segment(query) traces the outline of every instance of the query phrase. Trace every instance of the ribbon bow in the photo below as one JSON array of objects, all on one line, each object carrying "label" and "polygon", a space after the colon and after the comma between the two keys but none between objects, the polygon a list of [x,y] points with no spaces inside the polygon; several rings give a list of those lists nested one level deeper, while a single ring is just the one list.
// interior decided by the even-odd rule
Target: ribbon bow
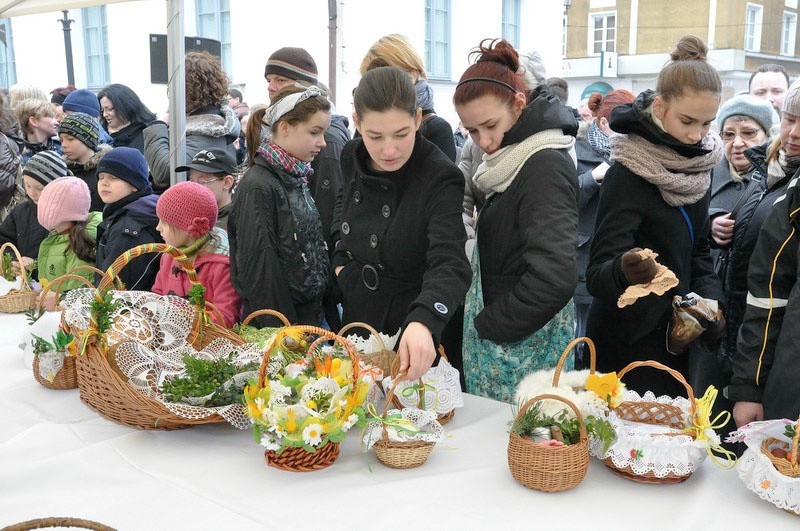
[{"label": "ribbon bow", "polygon": [[377,421],[387,426],[391,426],[401,431],[412,433],[416,433],[421,430],[409,420],[405,418],[399,413],[388,415],[379,415],[373,403],[368,403],[366,409],[367,413],[371,416],[370,421]]},{"label": "ribbon bow", "polygon": [[414,397],[415,393],[418,393],[420,409],[426,410],[425,397],[425,390],[434,391],[434,409],[438,401],[436,394],[436,388],[429,384],[425,383],[421,385],[417,382],[404,387],[401,392],[402,397],[410,399]]},{"label": "ribbon bow", "polygon": [[[691,435],[698,441],[705,442],[708,454],[716,465],[724,469],[732,469],[736,464],[737,459],[734,453],[725,449],[718,443],[713,443],[707,433],[708,430],[714,430],[722,428],[729,422],[731,416],[729,411],[723,411],[716,416],[712,422],[710,418],[713,406],[719,391],[713,386],[709,386],[704,395],[699,399],[695,399],[695,407],[690,426],[683,431]],[[727,465],[722,463],[716,454],[725,457],[728,461]]]}]

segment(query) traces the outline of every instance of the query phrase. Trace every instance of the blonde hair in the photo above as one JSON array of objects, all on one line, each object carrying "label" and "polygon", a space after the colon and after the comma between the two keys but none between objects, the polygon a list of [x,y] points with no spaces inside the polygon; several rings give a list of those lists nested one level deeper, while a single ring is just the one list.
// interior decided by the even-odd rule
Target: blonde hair
[{"label": "blonde hair", "polygon": [[12,108],[16,106],[16,104],[24,100],[29,99],[41,100],[49,102],[49,99],[44,90],[33,85],[14,85],[9,90],[9,104]]},{"label": "blonde hair", "polygon": [[412,75],[416,83],[420,78],[427,79],[422,59],[406,38],[398,34],[392,34],[382,37],[371,46],[360,65],[360,72],[362,76],[368,71],[377,67],[388,66],[396,67]]},{"label": "blonde hair", "polygon": [[29,99],[25,99],[17,103],[15,107],[17,118],[24,133],[29,134],[33,134],[28,123],[31,117],[39,118],[47,116],[51,117],[55,117],[55,112],[51,104],[47,100]]}]

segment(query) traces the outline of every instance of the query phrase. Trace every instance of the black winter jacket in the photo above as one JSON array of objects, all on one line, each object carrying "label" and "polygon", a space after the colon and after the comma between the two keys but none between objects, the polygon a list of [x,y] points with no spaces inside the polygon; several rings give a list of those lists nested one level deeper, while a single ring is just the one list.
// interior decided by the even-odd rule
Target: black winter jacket
[{"label": "black winter jacket", "polygon": [[[588,291],[594,296],[588,319],[587,333],[594,341],[599,353],[597,367],[602,372],[616,371],[635,360],[655,360],[686,374],[688,369],[686,356],[674,356],[666,350],[667,325],[671,316],[671,301],[673,296],[694,292],[703,297],[720,301],[722,296],[720,281],[714,271],[709,252],[709,193],[696,203],[684,207],[692,226],[691,231],[680,210],[667,204],[656,186],[646,181],[616,161],[607,172],[601,189],[594,238],[591,246],[587,280]],[[633,247],[649,248],[658,253],[658,261],[676,274],[680,285],[661,296],[649,295],[622,309],[617,307],[617,299],[629,285],[622,272],[621,256]],[[698,145],[682,144],[656,126],[645,110],[652,100],[644,93],[633,103],[617,107],[611,114],[611,127],[618,133],[638,135],[654,144],[667,146],[686,158],[708,153]],[[629,387],[638,391],[652,390],[658,396],[684,394],[684,389],[667,375],[646,369],[634,371],[625,379]]]},{"label": "black winter jacket", "polygon": [[[0,132],[0,209],[9,211],[17,204],[25,200],[27,197],[24,191],[24,186],[21,182],[20,171],[20,167],[22,163],[22,156],[23,144],[20,139],[12,135],[7,135]],[[16,195],[18,201],[12,202]]]},{"label": "black winter jacket", "polygon": [[[156,229],[159,221],[156,212],[157,197],[149,187],[131,194],[113,204],[107,204],[102,214],[104,218],[97,228],[96,266],[103,272],[125,251],[142,244],[164,242]],[[160,266],[160,256],[156,254],[147,254],[134,259],[122,269],[119,275],[128,290],[150,291]]]},{"label": "black winter jacket", "polygon": [[98,194],[98,181],[96,168],[103,156],[112,149],[109,145],[101,144],[97,152],[85,163],[81,163],[70,159],[65,156],[64,159],[67,164],[68,169],[77,177],[83,180],[87,185],[89,189],[91,198],[90,211],[94,211],[103,212],[105,205]]},{"label": "black winter jacket", "polygon": [[137,123],[132,123],[120,130],[110,134],[114,147],[130,147],[139,150],[144,156],[144,139],[143,130],[151,124]]},{"label": "black winter jacket", "polygon": [[579,190],[578,197],[579,216],[578,221],[578,237],[577,260],[578,283],[575,292],[574,301],[579,304],[590,304],[592,299],[586,287],[586,270],[588,266],[589,254],[599,202],[599,193],[601,186],[592,176],[592,171],[601,164],[610,162],[592,148],[587,140],[577,140],[575,145],[577,160],[577,169]]},{"label": "black winter jacket", "polygon": [[330,250],[332,250],[336,239],[338,239],[338,227],[333,227],[333,219],[341,217],[340,211],[342,202],[342,174],[340,160],[342,150],[351,137],[348,128],[348,120],[343,116],[333,114],[330,127],[324,135],[326,145],[314,159],[312,165],[314,172],[309,178],[309,186],[321,218],[323,234]]},{"label": "black winter jacket", "polygon": [[41,242],[48,236],[49,232],[39,224],[37,214],[37,205],[29,199],[18,204],[9,214],[0,226],[0,244],[11,243],[17,248],[21,256],[37,259]]},{"label": "black winter jacket", "polygon": [[335,249],[333,267],[344,266],[337,277],[343,296],[343,323],[362,321],[390,335],[411,322],[420,322],[428,327],[437,343],[445,326],[464,300],[471,276],[464,250],[466,236],[461,217],[464,177],[440,149],[417,133],[411,157],[402,168],[393,172],[377,172],[368,165],[368,154],[361,138],[349,142],[342,153],[344,192],[340,242]]},{"label": "black winter jacket", "polygon": [[[543,327],[571,300],[576,286],[576,233],[578,218],[577,198],[578,186],[575,165],[567,150],[546,149],[529,156],[507,191],[489,196],[480,212],[477,224],[477,239],[480,253],[484,308],[475,319],[474,325],[480,337],[499,343],[518,341]],[[550,129],[560,129],[566,134],[574,136],[577,132],[576,123],[570,112],[553,96],[543,89],[536,91],[514,126],[505,133],[501,147],[519,143],[536,133]]]},{"label": "black winter jacket", "polygon": [[[329,258],[322,232],[319,214],[306,184],[303,180],[269,164],[261,155],[257,156],[238,186],[228,220],[231,263],[231,280],[242,301],[245,315],[260,309],[272,309],[281,312],[294,324],[319,325],[322,321],[321,301],[329,276]],[[260,327],[277,325],[278,321],[271,317],[255,318],[255,324]]]},{"label": "black winter jacket", "polygon": [[423,110],[423,115],[422,122],[419,128],[419,133],[425,138],[434,144],[455,164],[456,158],[457,153],[452,129],[448,122],[443,118],[439,116],[432,110]]},{"label": "black winter jacket", "polygon": [[728,390],[728,397],[733,401],[759,402],[763,404],[765,419],[796,419],[800,413],[800,393],[796,390],[800,375],[800,311],[800,291],[797,284],[800,253],[800,192],[797,176],[790,181],[783,194],[778,198],[763,224],[749,265],[748,280],[747,307],[738,338],[738,349],[733,361],[733,375]]}]

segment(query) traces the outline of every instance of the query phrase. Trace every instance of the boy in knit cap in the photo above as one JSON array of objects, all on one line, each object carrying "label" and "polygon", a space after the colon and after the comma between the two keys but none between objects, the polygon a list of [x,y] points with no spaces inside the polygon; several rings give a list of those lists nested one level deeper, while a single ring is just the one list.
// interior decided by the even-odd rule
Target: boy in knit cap
[{"label": "boy in knit cap", "polygon": [[[193,182],[181,182],[166,190],[158,200],[157,209],[159,223],[157,228],[166,243],[175,247],[189,257],[201,283],[205,288],[205,300],[213,304],[220,312],[224,319],[223,326],[232,327],[240,318],[241,302],[231,282],[228,238],[226,231],[214,226],[217,216],[217,204],[213,194],[206,186]],[[186,297],[192,287],[187,274],[169,254],[163,254],[158,275],[152,289],[154,293],[165,295],[170,294]],[[212,320],[217,318],[212,313]]]},{"label": "boy in knit cap", "polygon": [[233,157],[227,150],[212,148],[199,151],[193,158],[190,164],[176,168],[176,172],[189,172],[188,180],[202,185],[209,189],[214,195],[218,209],[216,226],[227,231],[227,222],[230,211],[232,189],[236,181],[235,177],[236,167]]},{"label": "boy in knit cap", "polygon": [[9,242],[15,245],[22,256],[24,265],[28,266],[38,255],[40,244],[48,234],[48,230],[39,224],[37,204],[44,187],[52,181],[70,175],[62,156],[55,152],[46,150],[33,155],[23,169],[23,181],[28,199],[15,207],[5,219],[0,227],[0,244]]},{"label": "boy in knit cap", "polygon": [[[99,121],[101,113],[101,108],[98,97],[91,91],[87,89],[77,89],[67,95],[62,105],[63,112],[65,116],[75,112],[81,112],[89,115]],[[100,127],[100,143],[113,146],[113,139],[105,130],[101,125]]]},{"label": "boy in knit cap", "polygon": [[[137,149],[126,147],[119,147],[111,150],[100,160],[97,169],[99,195],[105,206],[103,213],[104,218],[98,227],[97,238],[96,266],[104,272],[123,252],[142,244],[163,242],[156,228],[158,221],[156,214],[157,195],[153,194],[149,179],[149,171],[143,155]],[[150,290],[158,270],[158,255],[145,255],[134,259],[121,271],[120,277],[129,290]]]},{"label": "boy in knit cap", "polygon": [[110,145],[100,143],[100,126],[98,121],[88,114],[80,112],[72,112],[61,121],[58,130],[64,157],[68,167],[75,176],[87,183],[91,197],[91,211],[102,211],[104,207],[97,190],[97,166],[104,155],[112,149]]},{"label": "boy in knit cap", "polygon": [[[38,256],[38,268],[40,282],[51,281],[76,267],[83,265],[94,265],[96,236],[97,227],[102,219],[101,212],[89,212],[91,198],[88,187],[84,181],[76,177],[64,177],[55,180],[44,187],[38,202],[38,222],[50,233],[40,244]],[[55,292],[48,292],[44,303],[46,310],[53,310],[57,303]],[[69,280],[60,285],[62,292],[85,286],[80,281]],[[90,281],[94,281],[94,273],[76,272]]]}]

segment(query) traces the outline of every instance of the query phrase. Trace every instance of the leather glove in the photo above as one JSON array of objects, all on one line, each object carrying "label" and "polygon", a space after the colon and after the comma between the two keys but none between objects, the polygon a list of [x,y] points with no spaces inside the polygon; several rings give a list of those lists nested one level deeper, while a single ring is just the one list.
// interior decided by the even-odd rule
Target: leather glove
[{"label": "leather glove", "polygon": [[717,343],[722,339],[726,331],[726,321],[723,314],[720,313],[720,316],[716,325],[709,328],[701,336],[703,341],[708,345],[714,346]]},{"label": "leather glove", "polygon": [[643,260],[637,252],[643,250],[637,247],[630,250],[622,255],[621,262],[621,266],[622,272],[628,282],[632,285],[649,283],[655,276],[657,271],[656,264],[653,258],[649,257]]}]

